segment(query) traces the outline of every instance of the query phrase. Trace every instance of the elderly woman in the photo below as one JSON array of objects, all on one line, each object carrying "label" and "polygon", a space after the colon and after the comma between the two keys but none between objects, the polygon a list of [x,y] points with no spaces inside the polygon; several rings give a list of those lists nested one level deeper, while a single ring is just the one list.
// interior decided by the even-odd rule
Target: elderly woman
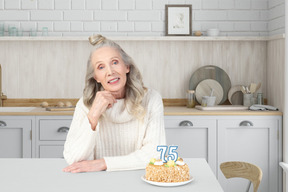
[{"label": "elderly woman", "polygon": [[89,38],[91,44],[94,45],[94,49],[91,53],[88,62],[83,96],[77,103],[73,118],[64,148],[64,157],[69,165],[62,171],[75,173],[79,172],[100,171],[104,170],[111,171],[122,170],[143,169],[151,157],[157,156],[156,146],[165,144],[165,135],[163,115],[163,105],[161,96],[154,90],[145,88],[143,84],[141,75],[130,56],[127,55],[118,44],[100,35],[96,35]]}]

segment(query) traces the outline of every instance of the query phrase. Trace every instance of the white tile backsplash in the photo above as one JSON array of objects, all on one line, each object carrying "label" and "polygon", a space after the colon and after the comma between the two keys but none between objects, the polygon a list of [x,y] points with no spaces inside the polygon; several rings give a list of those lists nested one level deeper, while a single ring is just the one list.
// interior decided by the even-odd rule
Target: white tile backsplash
[{"label": "white tile backsplash", "polygon": [[218,9],[219,5],[219,0],[202,0],[202,9],[204,10],[209,9],[213,10]]},{"label": "white tile backsplash", "polygon": [[250,25],[251,24],[247,23],[242,22],[244,23],[237,22],[239,23],[235,23],[234,26],[234,30],[237,31],[241,32],[241,31],[245,32],[246,31],[250,31]]},{"label": "white tile backsplash", "polygon": [[202,21],[223,21],[228,19],[227,15],[227,11],[223,10],[210,11],[204,10],[206,11],[195,11],[195,20]]},{"label": "white tile backsplash", "polygon": [[86,0],[86,9],[89,10],[100,10],[101,8],[101,1],[90,0]]},{"label": "white tile backsplash", "polygon": [[100,10],[102,11],[94,11],[94,20],[99,21],[115,21],[113,20],[120,21],[126,21],[127,19],[127,12],[125,11],[117,11],[117,12],[110,10],[104,11]]},{"label": "white tile backsplash", "polygon": [[93,11],[91,10],[88,11],[84,10],[74,10],[70,11],[64,11],[64,20],[69,21],[87,21],[91,20],[92,22],[93,18]]},{"label": "white tile backsplash", "polygon": [[100,22],[85,22],[84,25],[84,31],[97,32],[101,31],[100,30]]},{"label": "white tile backsplash", "polygon": [[135,0],[118,0],[118,4],[119,10],[131,10],[135,9]]},{"label": "white tile backsplash", "polygon": [[83,22],[79,21],[80,22],[71,22],[71,23],[70,27],[72,28],[70,28],[72,32],[78,32],[83,31]]},{"label": "white tile backsplash", "polygon": [[66,32],[70,31],[70,22],[64,22],[60,21],[62,22],[54,22],[54,31],[58,32],[62,32],[62,31]]},{"label": "white tile backsplash", "polygon": [[20,1],[22,2],[21,7],[23,10],[27,9],[28,10],[32,10],[37,9],[37,1],[25,0]]},{"label": "white tile backsplash", "polygon": [[118,26],[117,31],[121,31],[122,32],[128,31],[130,32],[134,31],[134,22],[118,22]]},{"label": "white tile backsplash", "polygon": [[4,8],[7,9],[20,9],[20,2],[21,4],[20,0],[4,0],[4,6],[5,4]]},{"label": "white tile backsplash", "polygon": [[159,11],[142,11],[138,10],[136,11],[128,11],[128,20],[131,21],[155,21],[160,20],[161,17],[159,16],[161,15]]},{"label": "white tile backsplash", "polygon": [[118,0],[103,0],[101,1],[102,9],[105,10],[117,10],[118,8]]},{"label": "white tile backsplash", "polygon": [[73,3],[71,5],[72,9],[77,10],[84,10],[85,8],[85,0],[74,0],[70,1]]},{"label": "white tile backsplash", "polygon": [[235,0],[235,9],[240,9],[247,10],[248,8],[248,11],[251,7],[251,0]]},{"label": "white tile backsplash", "polygon": [[[5,11],[0,11],[0,19],[1,21],[5,21],[6,24],[10,22],[11,22],[28,21],[30,16],[30,13],[26,11],[14,10],[3,10]],[[9,18],[9,20],[6,19]]]},{"label": "white tile backsplash", "polygon": [[117,30],[117,24],[116,22],[112,22],[108,21],[109,22],[101,22],[100,26],[101,30],[101,31],[108,32],[116,32]]},{"label": "white tile backsplash", "polygon": [[219,9],[234,9],[235,7],[235,1],[227,0],[219,0]]},{"label": "white tile backsplash", "polygon": [[63,10],[71,9],[71,0],[55,0],[55,9],[58,10],[58,9]]},{"label": "white tile backsplash", "polygon": [[152,31],[161,32],[165,30],[165,26],[163,22],[152,22]]},{"label": "white tile backsplash", "polygon": [[152,8],[152,0],[135,0],[136,9],[141,10],[151,10]]},{"label": "white tile backsplash", "polygon": [[147,31],[145,32],[151,31],[151,23],[149,22],[135,22],[135,31],[139,32],[143,32]]},{"label": "white tile backsplash", "polygon": [[0,0],[0,8],[1,10],[4,9],[4,0]]},{"label": "white tile backsplash", "polygon": [[[165,9],[165,4],[168,4],[168,0],[152,0],[152,9],[157,10],[155,9],[163,10],[164,7]],[[193,3],[187,2],[187,4],[191,4]]]},{"label": "white tile backsplash", "polygon": [[[243,35],[252,34],[257,30],[261,35],[266,33],[271,34],[284,33],[284,22],[285,12],[284,10],[285,0],[0,0],[0,21],[7,23],[19,23],[22,27],[21,22],[27,22],[31,21],[36,23],[44,21],[59,22],[63,21],[68,22],[78,22],[77,26],[71,25],[68,31],[64,26],[65,31],[58,31],[62,34],[69,35],[70,31],[72,36],[76,34],[73,32],[83,32],[83,37],[85,32],[84,23],[88,21],[100,23],[114,21],[121,21],[121,25],[116,27],[116,32],[122,32],[118,34],[130,35],[138,34],[139,22],[146,22],[150,23],[149,31],[145,30],[145,34],[151,32],[151,35],[155,35],[154,31],[159,31],[161,35],[165,33],[165,6],[167,4],[188,4],[192,5],[192,27],[193,31],[215,27],[220,27],[224,34],[230,34],[230,33]],[[237,27],[231,28],[230,21],[237,26],[244,25],[246,26],[258,23],[255,27],[245,28],[238,31]],[[224,22],[229,22],[229,26],[223,26]],[[51,33],[54,32],[58,33],[51,27]],[[131,26],[134,26],[135,30],[133,32]],[[266,23],[267,28],[262,22]]]},{"label": "white tile backsplash", "polygon": [[41,9],[46,10],[44,9],[49,10],[53,10],[54,8],[54,0],[38,0],[38,9]]}]

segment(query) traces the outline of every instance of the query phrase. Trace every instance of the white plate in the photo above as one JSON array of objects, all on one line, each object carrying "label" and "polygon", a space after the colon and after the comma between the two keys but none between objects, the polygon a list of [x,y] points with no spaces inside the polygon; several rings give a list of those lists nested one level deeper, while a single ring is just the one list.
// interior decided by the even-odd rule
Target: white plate
[{"label": "white plate", "polygon": [[189,183],[193,181],[194,179],[194,177],[190,176],[190,180],[182,182],[173,182],[169,183],[165,182],[158,182],[150,181],[145,179],[145,176],[142,176],[141,179],[146,182],[153,185],[167,187],[171,187],[184,185]]},{"label": "white plate", "polygon": [[215,105],[218,105],[221,101],[223,98],[223,94],[224,92],[222,87],[220,83],[215,80],[211,79],[206,79],[202,81],[197,85],[195,92],[196,96],[196,98],[199,104],[203,103],[202,102],[202,96],[209,96],[211,92],[211,89],[214,89],[213,96],[217,96],[216,97]]}]

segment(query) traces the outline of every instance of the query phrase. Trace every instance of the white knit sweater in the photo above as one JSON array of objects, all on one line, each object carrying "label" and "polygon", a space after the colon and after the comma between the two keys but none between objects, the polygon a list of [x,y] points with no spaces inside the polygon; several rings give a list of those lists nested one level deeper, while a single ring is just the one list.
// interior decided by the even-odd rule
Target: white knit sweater
[{"label": "white knit sweater", "polygon": [[93,131],[87,117],[89,110],[84,104],[82,97],[77,103],[72,122],[66,140],[63,155],[68,164],[84,160],[90,160],[104,158],[107,166],[107,171],[125,170],[140,169],[144,169],[151,158],[160,156],[156,149],[158,145],[162,145],[166,143],[164,125],[163,105],[161,96],[154,90],[148,89],[144,96],[142,104],[146,110],[146,114],[143,121],[139,121],[135,117],[130,115],[125,108],[124,99],[120,99],[114,104],[112,108],[106,110],[99,120],[95,131]]}]

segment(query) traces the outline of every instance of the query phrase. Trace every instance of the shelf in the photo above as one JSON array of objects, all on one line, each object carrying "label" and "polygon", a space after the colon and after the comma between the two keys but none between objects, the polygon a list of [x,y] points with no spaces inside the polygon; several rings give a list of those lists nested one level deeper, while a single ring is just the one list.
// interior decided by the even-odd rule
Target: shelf
[{"label": "shelf", "polygon": [[[268,36],[223,36],[213,37],[203,36],[199,37],[193,36],[147,36],[143,37],[139,36],[120,36],[122,37],[114,36],[107,37],[111,39],[111,40],[120,41],[266,41],[279,39],[283,39],[285,38],[285,34],[278,34],[280,35]],[[17,37],[3,36],[5,37],[0,37],[0,41],[88,41],[88,37],[84,36],[70,37],[51,37],[53,36],[44,37],[40,36],[36,37]]]}]

